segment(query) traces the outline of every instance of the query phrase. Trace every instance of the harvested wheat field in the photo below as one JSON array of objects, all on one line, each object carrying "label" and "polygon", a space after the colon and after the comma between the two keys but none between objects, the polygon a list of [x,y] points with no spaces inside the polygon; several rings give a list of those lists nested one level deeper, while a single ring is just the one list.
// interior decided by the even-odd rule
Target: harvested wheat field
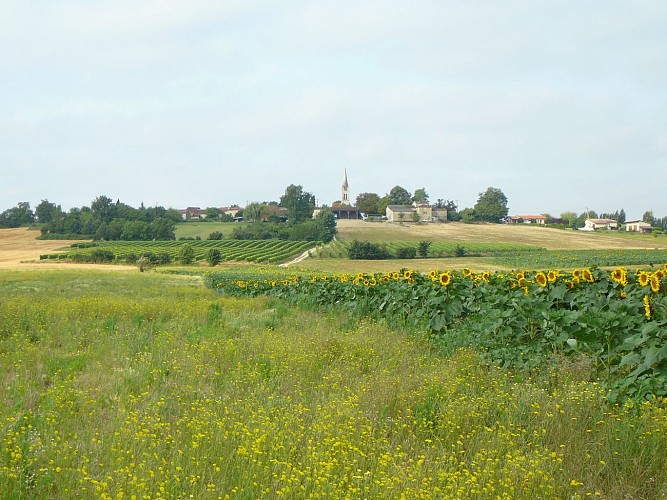
[{"label": "harvested wheat field", "polygon": [[[40,254],[51,253],[68,246],[74,241],[64,240],[38,240],[39,232],[23,228],[15,228],[13,229],[0,229],[0,269],[25,269],[37,266],[42,269],[73,268],[74,264],[62,262],[40,261]],[[133,266],[116,266],[92,264],[76,264],[77,268],[128,270],[137,268]]]},{"label": "harvested wheat field", "polygon": [[509,242],[519,244],[532,245],[550,250],[567,249],[644,249],[667,248],[667,237],[661,236],[644,235],[619,231],[589,232],[573,230],[558,229],[525,224],[466,224],[457,222],[425,224],[405,223],[370,222],[355,220],[338,220],[338,239],[345,241],[354,240],[379,241],[417,241],[424,240],[458,242]]}]

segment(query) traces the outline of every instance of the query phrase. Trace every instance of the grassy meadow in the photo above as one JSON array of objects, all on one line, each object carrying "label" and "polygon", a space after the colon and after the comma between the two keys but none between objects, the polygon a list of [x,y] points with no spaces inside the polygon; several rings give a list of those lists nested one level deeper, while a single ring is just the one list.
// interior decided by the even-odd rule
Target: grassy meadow
[{"label": "grassy meadow", "polygon": [[540,377],[527,377],[485,364],[473,350],[446,351],[416,330],[401,331],[382,321],[365,320],[335,309],[319,312],[266,297],[240,298],[218,295],[194,275],[68,270],[0,271],[0,374],[3,390],[0,411],[0,498],[477,498],[657,498],[667,496],[667,406],[660,401],[609,405],[599,385],[588,379],[586,365],[563,361]]}]

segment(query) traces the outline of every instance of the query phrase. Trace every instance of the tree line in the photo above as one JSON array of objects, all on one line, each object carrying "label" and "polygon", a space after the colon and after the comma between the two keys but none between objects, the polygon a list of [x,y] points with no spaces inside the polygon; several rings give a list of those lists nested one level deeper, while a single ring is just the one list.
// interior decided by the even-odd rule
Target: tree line
[{"label": "tree line", "polygon": [[[57,204],[43,200],[32,210],[28,202],[22,202],[0,214],[0,228],[11,228],[39,224],[43,239],[88,239],[112,241],[119,240],[145,241],[154,240],[175,240],[176,223],[182,220],[181,212],[160,206],[135,208],[118,200],[114,202],[110,197],[103,195],[94,199],[89,206],[75,207],[66,212]],[[244,209],[244,219],[258,224],[239,225],[232,232],[230,239],[267,239],[274,238],[288,240],[330,242],[336,234],[336,220],[334,214],[326,207],[322,207],[317,217],[313,217],[315,206],[315,197],[301,186],[291,184],[286,189],[279,202],[251,203]],[[222,233],[213,231],[214,239],[222,239]],[[221,214],[211,211],[211,216],[222,220]],[[285,211],[285,216],[279,216],[279,207]]]},{"label": "tree line", "polygon": [[43,239],[76,239],[117,240],[175,240],[175,224],[182,218],[177,210],[165,208],[161,206],[145,207],[143,203],[138,209],[119,201],[114,202],[109,196],[102,195],[95,198],[89,206],[74,207],[65,212],[60,206],[45,199],[40,202],[33,211],[28,202],[22,202],[0,214],[0,227],[11,228],[39,223]]}]

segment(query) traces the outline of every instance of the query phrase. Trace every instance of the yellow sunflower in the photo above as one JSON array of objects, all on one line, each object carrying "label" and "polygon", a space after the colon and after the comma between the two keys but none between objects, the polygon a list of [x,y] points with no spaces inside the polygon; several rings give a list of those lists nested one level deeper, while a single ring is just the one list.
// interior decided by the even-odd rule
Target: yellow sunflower
[{"label": "yellow sunflower", "polygon": [[438,277],[439,273],[435,270],[431,270],[428,275],[431,280],[434,281],[438,279]]},{"label": "yellow sunflower", "polygon": [[463,268],[462,270],[462,274],[467,277],[470,277],[473,273],[473,271],[469,268]]},{"label": "yellow sunflower", "polygon": [[559,274],[557,271],[551,270],[547,273],[547,278],[549,282],[555,282],[557,279]]},{"label": "yellow sunflower", "polygon": [[572,276],[575,278],[580,278],[581,276],[581,270],[577,269],[576,269],[572,271]]},{"label": "yellow sunflower", "polygon": [[611,275],[612,279],[616,282],[625,286],[627,283],[627,271],[623,268],[619,267],[619,268],[614,269]]},{"label": "yellow sunflower", "polygon": [[592,273],[589,269],[583,269],[582,272],[582,276],[584,280],[590,283],[594,282],[596,280],[595,279]]},{"label": "yellow sunflower", "polygon": [[649,273],[645,271],[640,271],[637,277],[637,279],[640,285],[645,287],[649,285],[650,283],[650,279],[651,277]]},{"label": "yellow sunflower", "polygon": [[543,288],[547,286],[548,280],[547,276],[542,272],[538,272],[535,276],[535,278],[538,284]]},{"label": "yellow sunflower", "polygon": [[439,281],[441,285],[446,286],[450,284],[451,282],[451,274],[449,273],[443,273],[439,275]]},{"label": "yellow sunflower", "polygon": [[483,271],[481,275],[482,280],[486,282],[489,282],[490,278],[490,273],[487,271]]},{"label": "yellow sunflower", "polygon": [[525,278],[525,274],[522,270],[520,273],[519,271],[516,275],[517,280],[520,280]]},{"label": "yellow sunflower", "polygon": [[649,318],[651,317],[651,311],[650,300],[649,298],[646,294],[643,299],[645,314],[646,317]]},{"label": "yellow sunflower", "polygon": [[656,293],[660,291],[660,288],[661,282],[656,275],[652,275],[650,279],[651,289],[652,291]]}]

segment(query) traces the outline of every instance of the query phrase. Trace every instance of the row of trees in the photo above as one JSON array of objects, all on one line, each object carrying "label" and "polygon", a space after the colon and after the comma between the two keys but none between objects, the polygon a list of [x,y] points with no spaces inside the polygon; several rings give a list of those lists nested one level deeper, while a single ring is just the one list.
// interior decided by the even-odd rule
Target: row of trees
[{"label": "row of trees", "polygon": [[66,212],[57,204],[44,200],[32,210],[28,202],[22,202],[0,214],[0,227],[16,227],[37,223],[41,224],[41,231],[44,238],[67,238],[88,237],[100,240],[166,240],[175,239],[175,223],[182,218],[178,211],[160,206],[146,207],[142,204],[138,209],[103,195],[94,199],[89,206],[75,207]]}]

